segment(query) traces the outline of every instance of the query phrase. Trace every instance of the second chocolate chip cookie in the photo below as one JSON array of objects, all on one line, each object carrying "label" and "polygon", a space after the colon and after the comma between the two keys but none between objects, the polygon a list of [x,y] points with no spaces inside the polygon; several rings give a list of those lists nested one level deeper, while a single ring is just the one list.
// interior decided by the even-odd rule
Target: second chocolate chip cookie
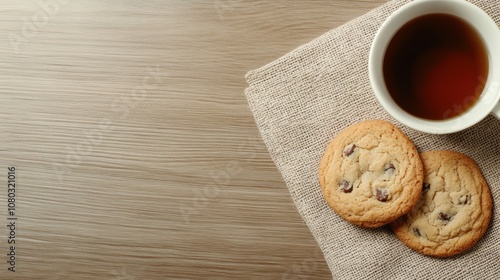
[{"label": "second chocolate chip cookie", "polygon": [[450,257],[461,253],[469,249],[483,236],[487,229],[492,215],[492,200],[490,190],[479,168],[472,159],[458,152],[446,151],[431,151],[421,154],[424,166],[425,180],[422,197],[416,206],[406,215],[391,224],[392,228],[399,239],[405,244],[416,251],[426,255],[437,257]]}]

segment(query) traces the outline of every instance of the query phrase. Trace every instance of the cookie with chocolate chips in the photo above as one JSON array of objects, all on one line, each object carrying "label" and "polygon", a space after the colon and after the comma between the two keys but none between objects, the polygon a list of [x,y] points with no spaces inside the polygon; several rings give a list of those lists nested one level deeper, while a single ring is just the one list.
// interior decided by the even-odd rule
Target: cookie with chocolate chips
[{"label": "cookie with chocolate chips", "polygon": [[328,146],[321,161],[319,171],[320,182],[323,194],[327,202],[336,213],[346,220],[354,224],[365,227],[379,227],[389,223],[408,212],[417,202],[422,191],[423,177],[423,167],[417,151],[412,141],[400,130],[389,122],[378,120],[372,120],[353,125],[338,134]]},{"label": "cookie with chocolate chips", "polygon": [[423,254],[436,257],[450,257],[461,253],[474,246],[487,230],[492,214],[492,199],[489,187],[476,163],[470,158],[458,152],[446,151],[433,151],[423,153],[421,157],[423,162],[425,174],[422,197],[415,207],[406,215],[392,223],[391,226],[399,239],[410,248]]}]

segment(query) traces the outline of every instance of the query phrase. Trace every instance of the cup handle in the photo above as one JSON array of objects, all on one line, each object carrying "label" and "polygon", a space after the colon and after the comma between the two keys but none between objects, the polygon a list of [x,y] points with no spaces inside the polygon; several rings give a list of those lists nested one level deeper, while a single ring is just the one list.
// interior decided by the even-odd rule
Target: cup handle
[{"label": "cup handle", "polygon": [[494,108],[492,112],[494,116],[496,116],[500,121],[500,104],[499,102],[495,108]]}]

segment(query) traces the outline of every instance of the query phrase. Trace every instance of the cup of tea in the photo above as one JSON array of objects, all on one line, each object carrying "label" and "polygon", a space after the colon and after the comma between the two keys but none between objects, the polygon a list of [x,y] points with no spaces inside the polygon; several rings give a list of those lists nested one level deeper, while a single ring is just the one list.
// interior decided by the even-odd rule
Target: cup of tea
[{"label": "cup of tea", "polygon": [[500,31],[493,19],[480,8],[464,0],[415,0],[393,13],[382,25],[375,37],[370,51],[369,62],[369,74],[372,87],[379,102],[390,115],[405,125],[419,131],[435,134],[445,134],[457,132],[473,126],[491,114],[496,115],[500,120]]}]

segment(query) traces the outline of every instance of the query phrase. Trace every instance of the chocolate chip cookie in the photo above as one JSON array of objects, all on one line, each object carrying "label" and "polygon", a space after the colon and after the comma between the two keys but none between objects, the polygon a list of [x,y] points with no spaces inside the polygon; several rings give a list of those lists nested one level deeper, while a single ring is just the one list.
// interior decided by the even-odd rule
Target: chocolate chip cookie
[{"label": "chocolate chip cookie", "polygon": [[422,191],[423,175],[423,167],[417,151],[412,141],[400,130],[389,122],[378,120],[372,120],[353,125],[338,134],[328,146],[320,164],[319,175],[323,194],[330,207],[344,219],[354,224],[365,227],[379,227],[389,223],[410,211],[417,202]]},{"label": "chocolate chip cookie", "polygon": [[462,253],[473,246],[485,233],[489,224],[492,213],[492,199],[489,187],[476,163],[470,158],[458,152],[446,151],[432,151],[421,154],[425,174],[422,197],[415,207],[406,215],[395,221],[391,225],[398,238],[409,247],[416,251],[426,255],[437,257],[448,257]]}]

